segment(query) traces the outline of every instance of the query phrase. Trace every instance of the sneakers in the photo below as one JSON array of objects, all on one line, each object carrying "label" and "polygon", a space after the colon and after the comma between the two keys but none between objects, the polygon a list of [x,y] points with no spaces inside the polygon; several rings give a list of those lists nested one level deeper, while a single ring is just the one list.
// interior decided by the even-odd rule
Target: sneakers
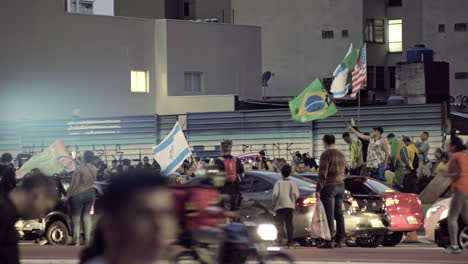
[{"label": "sneakers", "polygon": [[39,239],[38,245],[42,246],[47,244],[49,242],[45,239],[41,239],[40,241]]},{"label": "sneakers", "polygon": [[462,252],[462,251],[458,246],[456,247],[453,246],[450,246],[446,247],[443,251],[444,253],[453,254],[458,254]]}]

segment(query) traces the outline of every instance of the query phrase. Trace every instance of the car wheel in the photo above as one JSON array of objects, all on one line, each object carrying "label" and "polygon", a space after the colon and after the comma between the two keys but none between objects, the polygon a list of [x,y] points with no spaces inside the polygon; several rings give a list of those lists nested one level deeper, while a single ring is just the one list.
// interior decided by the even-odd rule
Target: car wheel
[{"label": "car wheel", "polygon": [[66,226],[63,222],[59,221],[55,221],[49,225],[46,231],[46,238],[49,243],[53,245],[66,245],[70,243],[72,238],[71,237]]},{"label": "car wheel", "polygon": [[400,243],[403,237],[403,232],[395,232],[393,233],[385,236],[383,242],[382,241],[382,246],[387,247],[394,247]]},{"label": "car wheel", "polygon": [[377,247],[381,244],[384,239],[384,236],[382,235],[377,235],[379,236],[360,237],[356,238],[356,244],[361,247],[368,247],[373,248]]},{"label": "car wheel", "polygon": [[468,249],[468,225],[467,225],[460,231],[459,240],[460,247],[463,249]]}]

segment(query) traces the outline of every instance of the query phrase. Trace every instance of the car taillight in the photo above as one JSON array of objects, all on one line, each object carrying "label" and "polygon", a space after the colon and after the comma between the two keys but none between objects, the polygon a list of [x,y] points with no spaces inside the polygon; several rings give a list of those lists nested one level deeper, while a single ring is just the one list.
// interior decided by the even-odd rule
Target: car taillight
[{"label": "car taillight", "polygon": [[301,199],[298,201],[300,206],[307,207],[313,206],[316,205],[317,201],[317,199],[313,197],[309,197]]},{"label": "car taillight", "polygon": [[90,211],[90,215],[94,215],[95,213],[94,206],[94,202],[93,204]]},{"label": "car taillight", "polygon": [[360,209],[359,205],[355,199],[353,198],[349,198],[348,201],[349,202],[351,203],[351,208],[356,211],[359,211]]},{"label": "car taillight", "polygon": [[385,203],[387,208],[388,207],[394,205],[398,205],[400,201],[396,198],[386,198]]}]

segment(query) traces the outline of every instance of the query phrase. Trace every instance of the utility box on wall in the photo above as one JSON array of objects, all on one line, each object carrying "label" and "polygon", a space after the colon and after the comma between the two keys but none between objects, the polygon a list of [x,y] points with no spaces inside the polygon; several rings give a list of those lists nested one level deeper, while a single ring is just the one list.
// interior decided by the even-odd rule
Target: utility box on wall
[{"label": "utility box on wall", "polygon": [[445,62],[419,62],[413,63],[406,62],[397,64],[396,73],[396,94],[406,97],[408,104],[421,104],[440,103],[449,99],[450,94],[449,81],[449,64]]}]

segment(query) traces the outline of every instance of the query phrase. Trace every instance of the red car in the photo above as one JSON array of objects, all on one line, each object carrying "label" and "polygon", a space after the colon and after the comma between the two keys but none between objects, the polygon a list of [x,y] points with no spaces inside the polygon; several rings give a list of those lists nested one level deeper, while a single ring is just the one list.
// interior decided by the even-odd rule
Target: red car
[{"label": "red car", "polygon": [[[390,233],[385,236],[382,242],[382,246],[391,247],[395,246],[400,243],[405,232],[410,232],[419,230],[422,226],[424,222],[421,207],[421,201],[417,194],[402,193],[377,180],[359,176],[348,176],[345,180],[345,187],[351,194],[354,197],[373,195],[384,197],[387,210],[387,214],[391,217]],[[317,181],[317,175],[304,175],[300,175],[314,181]]]}]

